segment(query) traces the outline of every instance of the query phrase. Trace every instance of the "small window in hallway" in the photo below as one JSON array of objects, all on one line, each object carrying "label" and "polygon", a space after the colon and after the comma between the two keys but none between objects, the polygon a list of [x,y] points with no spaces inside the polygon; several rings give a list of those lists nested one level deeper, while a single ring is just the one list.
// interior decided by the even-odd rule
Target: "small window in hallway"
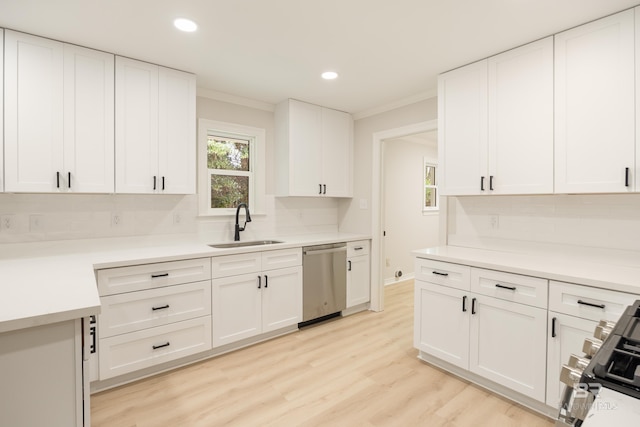
[{"label": "small window in hallway", "polygon": [[424,162],[424,182],[423,205],[423,212],[432,212],[438,210],[438,197],[436,177],[436,165],[425,159]]}]

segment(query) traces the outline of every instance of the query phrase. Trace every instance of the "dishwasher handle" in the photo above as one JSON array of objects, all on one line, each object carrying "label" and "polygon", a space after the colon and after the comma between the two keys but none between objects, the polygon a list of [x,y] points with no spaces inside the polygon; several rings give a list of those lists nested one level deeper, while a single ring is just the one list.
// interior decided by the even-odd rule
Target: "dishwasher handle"
[{"label": "dishwasher handle", "polygon": [[346,246],[342,246],[344,247],[339,247],[324,249],[317,249],[315,250],[310,248],[303,251],[304,256],[305,255],[317,255],[329,253],[346,252],[347,249]]}]

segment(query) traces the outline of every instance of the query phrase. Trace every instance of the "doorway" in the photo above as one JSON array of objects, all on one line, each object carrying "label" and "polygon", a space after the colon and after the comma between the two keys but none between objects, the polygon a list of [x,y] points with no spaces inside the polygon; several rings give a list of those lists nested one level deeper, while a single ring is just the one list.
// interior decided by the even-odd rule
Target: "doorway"
[{"label": "doorway", "polygon": [[[371,278],[371,309],[375,311],[382,311],[384,307],[384,273],[385,259],[383,229],[384,206],[383,201],[383,141],[396,138],[437,130],[437,120],[433,120],[373,133],[372,168],[372,215]],[[443,221],[440,221],[440,235],[442,237]],[[443,206],[441,206],[440,216],[443,217]],[[440,237],[440,244],[443,238]]]}]

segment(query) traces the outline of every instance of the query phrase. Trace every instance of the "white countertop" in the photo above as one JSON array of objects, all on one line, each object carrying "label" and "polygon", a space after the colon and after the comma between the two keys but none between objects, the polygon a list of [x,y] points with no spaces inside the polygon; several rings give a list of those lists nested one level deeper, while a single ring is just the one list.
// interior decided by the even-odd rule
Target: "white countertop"
[{"label": "white countertop", "polygon": [[94,270],[147,263],[260,251],[281,249],[336,242],[345,242],[371,238],[367,236],[339,233],[292,236],[278,236],[273,239],[285,242],[271,245],[221,249],[212,248],[194,236],[156,236],[12,244],[0,245],[0,333],[35,326],[89,316],[100,312],[100,303]]},{"label": "white countertop", "polygon": [[451,246],[442,246],[416,250],[412,252],[415,257],[467,265],[474,267],[504,271],[524,275],[539,277],[557,281],[573,283],[631,293],[640,294],[640,253],[623,253],[608,251],[591,251],[569,246],[537,251],[531,250],[520,252],[471,248]]}]

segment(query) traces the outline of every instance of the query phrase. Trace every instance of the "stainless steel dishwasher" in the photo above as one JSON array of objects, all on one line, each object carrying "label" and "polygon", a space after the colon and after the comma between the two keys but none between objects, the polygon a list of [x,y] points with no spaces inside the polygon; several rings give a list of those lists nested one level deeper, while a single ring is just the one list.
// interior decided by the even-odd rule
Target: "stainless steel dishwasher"
[{"label": "stainless steel dishwasher", "polygon": [[303,320],[300,325],[304,326],[327,318],[340,315],[340,312],[346,308],[346,243],[331,244],[303,247]]}]

